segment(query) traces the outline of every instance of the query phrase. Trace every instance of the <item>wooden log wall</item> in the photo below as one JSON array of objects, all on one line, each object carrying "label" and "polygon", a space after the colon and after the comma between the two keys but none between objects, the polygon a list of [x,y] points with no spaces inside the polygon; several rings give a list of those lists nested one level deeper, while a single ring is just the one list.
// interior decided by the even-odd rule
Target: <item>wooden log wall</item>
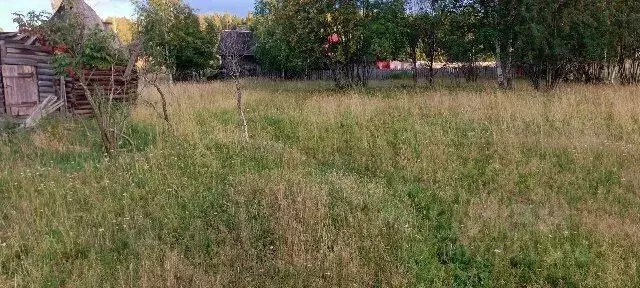
[{"label": "wooden log wall", "polygon": [[51,61],[51,55],[46,52],[43,47],[35,46],[30,46],[18,44],[5,44],[7,49],[6,58],[2,59],[3,64],[18,65],[35,66],[38,82],[39,102],[43,101],[50,96],[55,96],[55,86],[54,75],[55,75]]},{"label": "wooden log wall", "polygon": [[[35,67],[38,89],[38,99],[40,103],[48,97],[53,96],[57,97],[55,75],[52,63],[52,53],[50,48],[46,47],[40,46],[37,37],[13,32],[11,33],[0,33],[0,65],[22,65]],[[1,92],[1,96],[0,102],[2,106],[0,113],[5,113],[4,100],[4,92]],[[4,91],[4,89],[0,89],[0,91]]]},{"label": "wooden log wall", "polygon": [[[78,83],[78,79],[66,77],[64,88],[60,87],[60,77],[56,76],[52,64],[52,52],[50,48],[41,46],[37,37],[27,35],[14,32],[0,32],[0,65],[22,65],[35,67],[37,76],[38,94],[39,103],[51,96],[59,97],[64,94],[60,89],[65,89],[67,98],[66,107],[68,112],[78,115],[88,115],[92,113],[91,105],[86,97],[83,89]],[[113,71],[109,69],[103,70],[85,71],[88,84],[93,93],[97,86],[104,91],[103,96],[107,96],[113,87],[116,101],[136,101],[138,85],[138,76],[134,73],[129,80],[125,81],[124,76],[126,67],[116,67]],[[2,86],[2,76],[0,72],[0,114],[5,114],[4,90]]]},{"label": "wooden log wall", "polygon": [[0,68],[0,115],[4,114],[6,113],[5,108],[4,89],[2,74],[1,69]]},{"label": "wooden log wall", "polygon": [[[5,102],[4,93],[4,85],[3,81],[2,72],[0,68],[0,115],[6,114]],[[4,40],[0,40],[0,64],[1,64],[5,54],[6,53],[5,42]]]},{"label": "wooden log wall", "polygon": [[[85,71],[85,77],[88,81],[88,85],[94,97],[102,96],[107,98],[112,88],[115,101],[137,101],[138,77],[135,72],[127,82],[124,78],[126,67],[116,67],[113,71],[113,78],[111,69],[103,70]],[[68,106],[72,114],[79,115],[90,115],[93,113],[90,102],[86,97],[84,89],[79,83],[79,79],[76,77],[66,83],[73,83],[71,91],[67,93],[68,102]],[[97,93],[97,89],[102,93]],[[113,79],[113,86],[111,84]]]}]

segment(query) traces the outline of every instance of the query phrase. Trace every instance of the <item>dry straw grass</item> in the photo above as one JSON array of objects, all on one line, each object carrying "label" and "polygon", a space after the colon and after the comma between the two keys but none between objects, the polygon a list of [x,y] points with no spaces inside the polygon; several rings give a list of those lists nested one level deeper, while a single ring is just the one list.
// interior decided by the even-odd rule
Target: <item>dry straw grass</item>
[{"label": "dry straw grass", "polygon": [[[55,119],[37,131],[14,133],[0,143],[0,286],[93,287],[620,287],[639,286],[640,160],[640,88],[569,85],[552,94],[538,93],[524,87],[512,92],[496,91],[490,83],[454,86],[445,84],[434,90],[404,88],[403,83],[373,83],[373,88],[346,92],[332,91],[329,83],[246,82],[250,143],[240,141],[232,84],[225,83],[183,84],[173,87],[169,104],[175,130],[170,132],[147,104],[136,107],[128,132],[135,144],[122,143],[124,152],[108,160],[102,155],[95,127],[88,120]],[[142,97],[152,103],[159,99],[147,91]]]}]

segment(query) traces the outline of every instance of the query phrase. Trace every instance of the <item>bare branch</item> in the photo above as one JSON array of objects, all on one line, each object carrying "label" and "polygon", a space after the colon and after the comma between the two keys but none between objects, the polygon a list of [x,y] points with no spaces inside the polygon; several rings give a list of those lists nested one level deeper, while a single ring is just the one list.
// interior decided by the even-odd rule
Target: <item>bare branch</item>
[{"label": "bare branch", "polygon": [[242,137],[245,141],[249,141],[248,127],[244,109],[242,85],[240,79],[243,74],[243,66],[242,61],[245,56],[249,55],[253,45],[250,32],[241,30],[228,30],[222,32],[219,49],[219,53],[222,57],[223,64],[223,68],[227,70],[228,75],[230,75],[234,82],[236,93],[235,91],[239,120],[239,124],[241,131]]}]

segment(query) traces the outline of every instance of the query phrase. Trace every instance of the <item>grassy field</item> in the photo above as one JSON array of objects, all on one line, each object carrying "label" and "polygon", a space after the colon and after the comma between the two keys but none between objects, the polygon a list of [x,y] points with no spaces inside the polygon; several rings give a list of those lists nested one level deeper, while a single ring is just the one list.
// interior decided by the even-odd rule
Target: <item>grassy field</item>
[{"label": "grassy field", "polygon": [[[52,119],[36,131],[0,133],[0,287],[636,287],[640,286],[640,87],[566,86],[551,94],[533,92],[524,83],[514,92],[497,91],[490,83],[414,90],[387,83],[374,83],[373,88],[346,92],[331,91],[329,83],[248,82],[246,87],[250,142],[240,142],[232,85],[223,83],[177,85],[169,105],[176,132],[170,134],[148,106],[137,107],[127,131],[134,144],[123,143],[123,151],[111,158],[104,157],[94,123],[85,119]],[[155,95],[147,93],[142,97],[157,102]]]}]

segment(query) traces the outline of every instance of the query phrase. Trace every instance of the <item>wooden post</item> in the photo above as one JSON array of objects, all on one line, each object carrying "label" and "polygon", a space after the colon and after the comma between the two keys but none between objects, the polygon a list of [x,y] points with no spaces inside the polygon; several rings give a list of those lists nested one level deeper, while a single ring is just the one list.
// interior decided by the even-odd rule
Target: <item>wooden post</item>
[{"label": "wooden post", "polygon": [[[5,97],[4,86],[2,77],[2,73],[0,70],[0,114],[8,113],[5,101]],[[6,57],[6,47],[5,42],[4,40],[0,40],[0,65],[5,63],[4,62],[4,58]]]},{"label": "wooden post", "polygon": [[67,98],[65,76],[60,76],[60,99],[62,102],[63,103],[61,107],[62,107],[63,111],[64,114],[67,115],[69,111],[67,104]]},{"label": "wooden post", "polygon": [[0,64],[4,64],[4,60],[6,57],[6,47],[5,42],[4,40],[0,40]]}]

